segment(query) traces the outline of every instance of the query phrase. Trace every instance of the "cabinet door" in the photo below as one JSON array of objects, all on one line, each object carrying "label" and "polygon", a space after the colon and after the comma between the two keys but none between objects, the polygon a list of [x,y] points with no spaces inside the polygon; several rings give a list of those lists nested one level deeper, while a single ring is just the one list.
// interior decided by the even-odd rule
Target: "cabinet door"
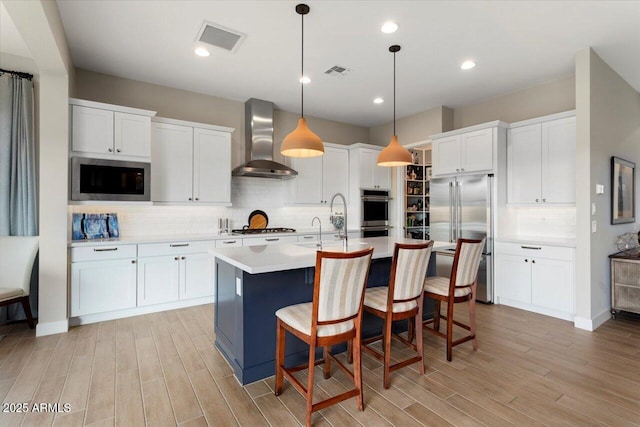
[{"label": "cabinet door", "polygon": [[574,284],[573,262],[564,260],[558,260],[537,258],[532,261],[532,303],[537,306],[572,314],[574,313],[573,305],[574,301],[573,282]]},{"label": "cabinet door", "polygon": [[493,170],[493,129],[483,129],[460,135],[460,152],[461,158],[460,172],[473,172],[486,171],[488,172]]},{"label": "cabinet door", "polygon": [[206,253],[201,253],[197,254],[189,254],[181,257],[180,268],[181,283],[179,295],[180,299],[189,299],[209,296],[213,296],[214,292],[213,269],[213,258]]},{"label": "cabinet door", "polygon": [[436,140],[432,142],[432,172],[433,176],[438,176],[446,174],[454,174],[460,171],[460,158],[461,154],[460,141],[460,136],[457,135]]},{"label": "cabinet door", "polygon": [[71,293],[70,316],[78,316],[136,307],[136,266],[135,259],[119,259],[117,260],[76,262],[71,264]]},{"label": "cabinet door", "polygon": [[546,203],[575,203],[576,191],[576,136],[575,117],[563,119],[542,123],[542,201]]},{"label": "cabinet door", "polygon": [[160,123],[152,123],[152,130],[153,139],[152,150],[151,185],[152,200],[163,202],[189,202],[193,196],[192,188],[193,136],[193,128],[189,127]]},{"label": "cabinet door", "polygon": [[525,126],[509,129],[508,133],[507,152],[507,179],[508,197],[507,202],[513,204],[531,204],[540,203],[541,199],[541,165],[542,159],[540,139],[541,140],[541,124],[532,124],[534,125]]},{"label": "cabinet door", "polygon": [[504,299],[527,304],[531,304],[531,292],[532,288],[531,281],[531,259],[520,256],[503,254],[497,254],[495,262],[496,268],[496,276],[495,274],[497,295],[499,299],[500,303],[509,304]]},{"label": "cabinet door", "polygon": [[113,111],[99,109],[73,105],[72,108],[72,150],[76,152],[80,152],[104,154],[113,154],[114,140],[114,115]]},{"label": "cabinet door", "polygon": [[150,117],[119,112],[114,112],[114,126],[115,130],[114,141],[115,150],[116,154],[143,157],[149,158],[151,154],[150,149],[150,131],[151,121]]},{"label": "cabinet door", "polygon": [[173,301],[177,301],[179,297],[179,256],[158,256],[156,257],[144,257],[138,259],[138,306],[143,306]]},{"label": "cabinet door", "polygon": [[375,188],[375,168],[377,165],[377,157],[380,152],[375,150],[369,149],[360,149],[359,151],[360,165],[359,163],[360,171],[360,188]]},{"label": "cabinet door", "polygon": [[323,157],[323,200],[329,201],[332,196],[337,193],[342,193],[348,200],[349,182],[349,153],[347,149],[342,149],[330,147],[325,147],[325,153]]},{"label": "cabinet door", "polygon": [[193,141],[194,153],[193,162],[194,166],[193,177],[194,200],[201,202],[210,202],[229,203],[231,190],[231,142],[229,133],[205,129],[193,128]]},{"label": "cabinet door", "polygon": [[292,158],[292,168],[298,172],[298,176],[291,180],[293,203],[302,204],[315,204],[326,203],[323,193],[323,156],[303,158]]},{"label": "cabinet door", "polygon": [[391,188],[391,172],[392,168],[379,166],[377,164],[377,155],[374,164],[374,187],[379,189],[390,190]]}]

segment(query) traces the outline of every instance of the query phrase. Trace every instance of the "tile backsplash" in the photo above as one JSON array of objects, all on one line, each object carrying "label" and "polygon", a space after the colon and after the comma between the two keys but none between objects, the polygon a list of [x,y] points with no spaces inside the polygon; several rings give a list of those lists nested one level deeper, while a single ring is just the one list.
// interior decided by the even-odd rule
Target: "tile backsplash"
[{"label": "tile backsplash", "polygon": [[553,207],[545,206],[543,207],[521,207],[508,209],[509,213],[515,217],[515,236],[524,236],[535,238],[576,239],[576,211],[575,207]]},{"label": "tile backsplash", "polygon": [[[287,186],[286,181],[261,178],[233,177],[231,191],[232,207],[210,206],[171,206],[133,205],[69,205],[69,225],[72,213],[98,213],[117,212],[121,236],[128,237],[163,235],[213,234],[218,233],[218,218],[229,218],[233,229],[240,228],[247,223],[249,214],[256,209],[264,210],[269,218],[269,227],[289,227],[299,230],[312,229],[311,222],[314,216],[320,217],[324,230],[332,227],[329,222],[329,206],[285,206]],[[71,227],[69,226],[69,239],[71,236]]]}]

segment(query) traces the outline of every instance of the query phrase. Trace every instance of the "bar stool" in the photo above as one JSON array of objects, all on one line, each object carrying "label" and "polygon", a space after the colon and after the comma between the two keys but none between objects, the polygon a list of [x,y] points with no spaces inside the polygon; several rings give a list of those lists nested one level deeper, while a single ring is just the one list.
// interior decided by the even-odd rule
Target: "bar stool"
[{"label": "bar stool", "polygon": [[[395,244],[389,286],[369,288],[365,291],[364,310],[383,319],[382,335],[363,340],[363,350],[384,363],[384,372],[383,381],[385,390],[390,387],[390,372],[416,362],[420,362],[420,373],[424,374],[422,334],[418,334],[418,329],[422,322],[423,298],[423,286],[433,246],[433,240],[423,244]],[[392,336],[417,352],[415,356],[392,365],[390,364],[391,342]],[[409,331],[409,340],[392,333],[392,321],[409,319],[409,328],[413,327],[414,331]],[[383,354],[372,348],[368,344],[382,340]],[[415,346],[411,341],[414,335],[417,337]]]},{"label": "bar stool", "polygon": [[[349,253],[340,253],[317,251],[313,301],[285,307],[276,311],[277,320],[276,353],[276,373],[275,396],[281,394],[285,377],[306,399],[306,425],[310,426],[312,413],[349,398],[356,396],[358,410],[363,410],[363,400],[360,351],[362,315],[362,302],[368,275],[373,248]],[[314,368],[316,364],[324,363],[324,374],[327,379],[330,374],[330,357],[354,381],[354,388],[350,390],[316,403],[312,402],[313,390]],[[284,365],[286,330],[309,345],[309,363],[287,369]],[[345,341],[349,342],[349,350],[354,352],[355,358],[353,373],[330,353],[331,346]],[[308,368],[308,379],[306,388],[292,373]],[[324,347],[323,360],[315,361],[316,347]]]},{"label": "bar stool", "polygon": [[[447,360],[452,361],[452,348],[457,345],[472,340],[473,350],[477,350],[475,308],[476,289],[479,266],[486,238],[481,240],[463,239],[458,239],[450,278],[440,277],[429,277],[425,280],[424,289],[424,297],[435,299],[434,318],[423,322],[423,329],[437,336],[445,338],[447,342]],[[454,320],[454,304],[460,303],[469,301],[469,312],[470,322],[469,326]],[[453,341],[453,324],[470,331],[469,335]],[[439,332],[440,319],[445,319],[447,323],[446,334]],[[446,316],[440,314],[441,302],[446,302],[448,311]],[[426,326],[433,323],[433,327]]]}]

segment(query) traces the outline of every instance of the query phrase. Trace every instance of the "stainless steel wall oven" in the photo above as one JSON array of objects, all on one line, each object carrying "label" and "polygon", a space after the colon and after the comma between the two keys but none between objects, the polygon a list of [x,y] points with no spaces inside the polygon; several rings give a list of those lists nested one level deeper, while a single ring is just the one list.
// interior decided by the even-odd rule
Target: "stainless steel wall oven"
[{"label": "stainless steel wall oven", "polygon": [[389,224],[389,202],[391,199],[388,191],[376,190],[369,190],[361,189],[362,206],[361,231],[362,237],[388,236],[390,227]]}]

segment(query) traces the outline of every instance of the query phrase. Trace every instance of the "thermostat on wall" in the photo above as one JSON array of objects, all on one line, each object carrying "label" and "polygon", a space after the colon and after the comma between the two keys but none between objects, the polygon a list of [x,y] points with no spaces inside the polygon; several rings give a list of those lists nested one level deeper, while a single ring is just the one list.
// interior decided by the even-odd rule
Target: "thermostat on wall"
[{"label": "thermostat on wall", "polygon": [[604,194],[604,185],[600,184],[596,184],[596,194]]}]

